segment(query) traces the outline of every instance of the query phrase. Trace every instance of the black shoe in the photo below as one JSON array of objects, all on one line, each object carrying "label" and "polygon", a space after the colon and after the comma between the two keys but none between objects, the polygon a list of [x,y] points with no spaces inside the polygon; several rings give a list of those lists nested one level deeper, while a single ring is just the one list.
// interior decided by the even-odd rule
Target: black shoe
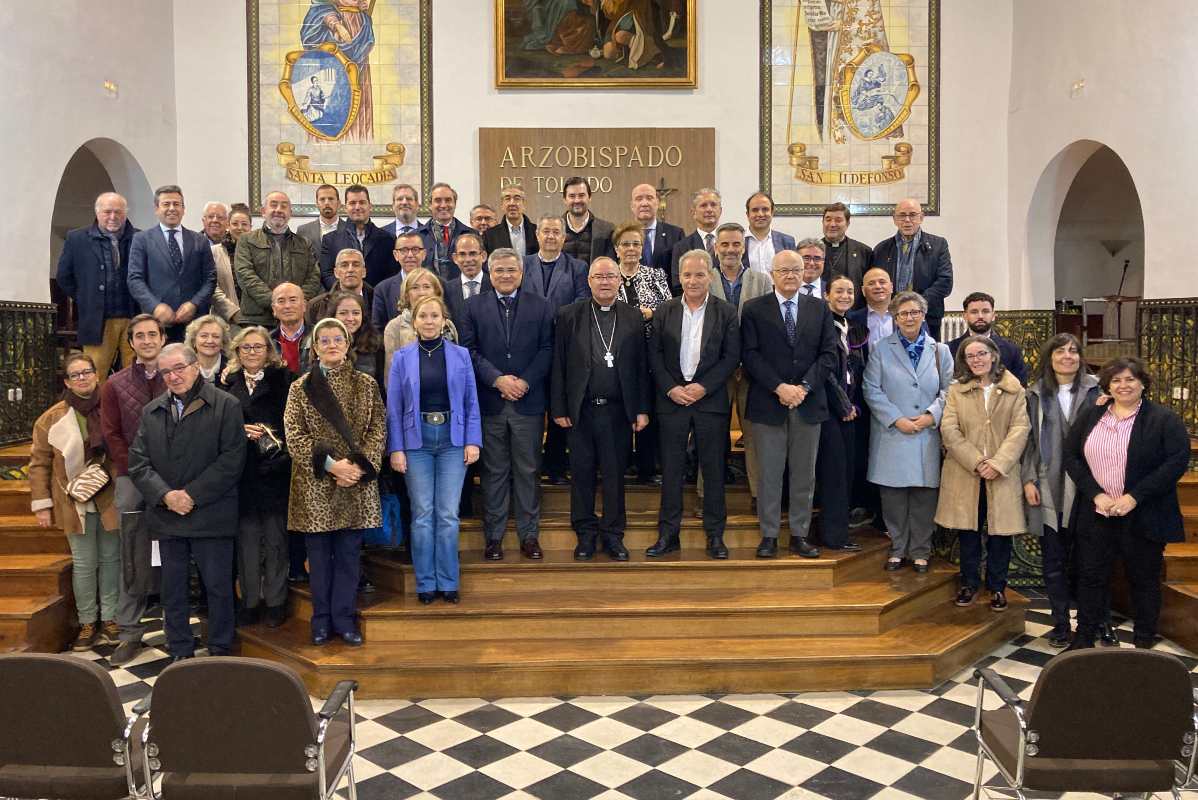
[{"label": "black shoe", "polygon": [[504,556],[502,546],[502,540],[493,540],[486,543],[484,558],[491,561],[497,561],[502,560]]},{"label": "black shoe", "polygon": [[820,548],[810,544],[806,539],[801,537],[790,536],[789,549],[792,554],[796,554],[806,558],[818,558],[821,554]]},{"label": "black shoe", "polygon": [[568,485],[568,481],[563,475],[547,475],[545,479],[545,483],[555,486],[561,486]]},{"label": "black shoe", "polygon": [[884,570],[892,572],[900,570],[905,562],[901,559],[888,558],[884,565]]},{"label": "black shoe", "polygon": [[363,574],[360,578],[358,589],[359,593],[369,594],[377,591],[377,587]]},{"label": "black shoe", "polygon": [[646,556],[653,557],[662,556],[681,549],[679,537],[677,534],[671,535],[662,533],[654,544],[645,550]]},{"label": "black shoe", "polygon": [[309,583],[309,575],[305,572],[297,575],[289,575],[286,582],[291,585],[301,585]]},{"label": "black shoe", "polygon": [[1094,648],[1094,643],[1091,637],[1082,635],[1080,631],[1074,635],[1071,642],[1066,649],[1067,652]]},{"label": "black shoe", "polygon": [[340,638],[346,644],[355,647],[362,645],[364,640],[361,634],[355,631],[341,633]]},{"label": "black shoe", "polygon": [[1136,649],[1152,649],[1156,643],[1156,637],[1147,637],[1135,636],[1133,639],[1133,644]]},{"label": "black shoe", "polygon": [[874,521],[874,515],[864,508],[855,508],[851,510],[849,518],[849,528],[853,529],[866,526]]},{"label": "black shoe", "polygon": [[992,593],[992,597],[990,603],[990,609],[995,612],[1002,612],[1008,609],[1008,605],[1004,591],[997,591]]},{"label": "black shoe", "polygon": [[849,539],[844,545],[838,546],[834,546],[824,543],[823,548],[827,550],[841,552],[857,552],[862,550],[862,545]]},{"label": "black shoe", "polygon": [[662,479],[660,475],[652,475],[648,476],[638,477],[637,482],[639,485],[656,486],[660,486],[662,483]]},{"label": "black shoe", "polygon": [[604,549],[612,560],[621,562],[625,562],[629,560],[629,554],[620,537],[612,536],[606,536],[604,542]]},{"label": "black shoe", "polygon": [[1098,632],[1098,637],[1102,646],[1107,647],[1118,647],[1120,642],[1113,626],[1108,622],[1099,625]]},{"label": "black shoe", "polygon": [[693,513],[694,518],[701,520],[703,519],[704,515],[703,509],[701,505],[694,508]]},{"label": "black shoe", "polygon": [[267,606],[265,613],[265,623],[268,628],[277,628],[282,626],[286,619],[286,605],[274,606],[276,607]]},{"label": "black shoe", "polygon": [[713,559],[723,560],[729,558],[729,552],[723,540],[722,535],[708,537],[706,551],[708,556]]},{"label": "black shoe", "polygon": [[251,608],[243,608],[238,612],[237,619],[237,627],[256,625],[260,620],[260,607],[256,606]]},{"label": "black shoe", "polygon": [[763,537],[756,551],[756,557],[761,558],[775,558],[777,555],[777,538],[769,537]]},{"label": "black shoe", "polygon": [[178,656],[172,656],[170,659],[170,663],[176,663],[181,661],[190,659],[194,658],[194,655],[180,655]]},{"label": "black shoe", "polygon": [[580,561],[588,561],[593,558],[595,550],[595,537],[592,535],[585,535],[580,537],[579,542],[574,551],[574,559]]},{"label": "black shoe", "polygon": [[321,630],[317,631],[313,631],[311,635],[311,643],[315,646],[322,646],[328,643],[329,639],[329,632],[326,630]]},{"label": "black shoe", "polygon": [[108,657],[109,664],[115,666],[121,666],[135,659],[141,650],[143,646],[140,641],[122,641]]},{"label": "black shoe", "polygon": [[543,560],[543,552],[539,544],[538,538],[534,535],[528,537],[521,542],[520,549],[523,556],[531,560]]},{"label": "black shoe", "polygon": [[426,605],[433,603],[437,596],[435,592],[421,592],[416,596],[421,604]]},{"label": "black shoe", "polygon": [[954,602],[957,607],[967,607],[972,605],[977,592],[977,588],[966,587],[962,587],[959,592]]},{"label": "black shoe", "polygon": [[1067,647],[1071,641],[1071,635],[1068,627],[1060,628],[1054,627],[1047,637],[1047,640],[1050,646],[1057,649],[1061,649]]},{"label": "black shoe", "polygon": [[917,561],[912,561],[912,567],[915,572],[920,574],[924,574],[928,572],[930,568],[929,562],[920,563]]},{"label": "black shoe", "polygon": [[460,600],[459,592],[455,590],[442,592],[442,598],[446,603],[453,604],[459,604]]}]

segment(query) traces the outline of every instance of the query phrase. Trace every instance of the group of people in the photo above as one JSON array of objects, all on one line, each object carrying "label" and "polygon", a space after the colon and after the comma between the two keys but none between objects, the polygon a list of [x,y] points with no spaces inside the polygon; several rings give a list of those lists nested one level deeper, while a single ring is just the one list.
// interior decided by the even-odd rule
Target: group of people
[{"label": "group of people", "polygon": [[[739,421],[760,538],[756,557],[776,558],[785,503],[791,552],[803,557],[860,549],[849,530],[873,518],[892,540],[885,570],[927,572],[934,525],[957,532],[961,565],[959,606],[972,605],[980,588],[983,555],[991,609],[1003,611],[1012,535],[1041,534],[1058,645],[1087,646],[1104,633],[1111,562],[1122,556],[1137,605],[1136,644],[1151,644],[1155,634],[1163,543],[1183,537],[1175,484],[1188,464],[1188,438],[1179,417],[1143,396],[1151,381],[1137,359],[1117,359],[1092,378],[1076,338],[1063,333],[1045,343],[1030,383],[1019,348],[994,332],[995,299],[976,291],[963,302],[970,333],[946,344],[937,340],[953,273],[946,240],[922,230],[922,210],[915,199],[896,204],[896,235],[871,248],[847,237],[851,211],[839,202],[824,209],[822,238],[794,239],[772,229],[773,202],[762,192],[746,200],[747,228],[723,219],[721,195],[708,187],[691,194],[692,234],[658,219],[658,196],[648,182],[632,190],[629,223],[615,225],[591,215],[587,181],[572,177],[563,190],[564,214],[527,218],[522,187],[505,187],[498,211],[476,205],[467,226],[455,217],[457,192],[437,183],[427,201],[433,216],[421,225],[415,188],[393,188],[394,223],[377,227],[364,185],[345,189],[317,188],[319,218],[290,231],[291,202],[281,191],[266,196],[259,230],[234,230],[223,204],[205,206],[203,234],[182,229],[183,195],[178,186],[161,187],[154,197],[159,226],[135,233],[120,195],[100,195],[93,226],[68,233],[57,281],[76,300],[81,351],[66,357],[64,398],[35,425],[29,476],[39,523],[64,527],[71,542],[82,649],[98,641],[120,642],[111,660],[125,664],[140,648],[153,540],[160,554],[167,641],[174,659],[193,655],[187,587],[193,562],[207,597],[210,653],[229,653],[237,622],[283,624],[288,578],[311,580],[313,644],[363,642],[356,621],[363,532],[383,525],[380,492],[401,494],[419,602],[459,602],[459,506],[478,472],[486,559],[501,560],[509,516],[513,514],[522,557],[540,561],[540,477],[569,484],[576,559],[626,559],[625,472],[634,462],[641,482],[662,485],[657,540],[645,553],[655,559],[680,549],[685,475],[693,452],[708,557],[726,559],[726,466],[733,409]],[[1069,603],[1080,607],[1077,634],[1070,633]]]}]

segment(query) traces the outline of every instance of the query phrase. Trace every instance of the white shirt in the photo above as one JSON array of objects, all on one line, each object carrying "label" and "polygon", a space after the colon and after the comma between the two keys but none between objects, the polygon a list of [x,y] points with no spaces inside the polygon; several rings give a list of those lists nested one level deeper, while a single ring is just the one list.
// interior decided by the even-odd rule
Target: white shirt
[{"label": "white shirt", "polygon": [[1057,397],[1063,419],[1069,420],[1073,402],[1073,391],[1072,393],[1073,384],[1058,385]]},{"label": "white shirt", "polygon": [[420,227],[419,219],[414,219],[410,222],[405,222],[397,218],[396,217],[395,224],[396,237],[404,233],[406,228],[408,232],[417,232]]},{"label": "white shirt", "polygon": [[[814,287],[810,295],[811,296],[817,299],[821,299],[824,295],[822,283],[822,278],[817,278],[810,282],[810,285]],[[808,294],[806,287],[808,284],[804,282],[800,284],[799,293],[802,294]]]},{"label": "white shirt", "polygon": [[334,217],[334,221],[330,224],[326,225],[322,218],[319,219],[319,228],[321,237],[336,230],[340,224],[340,220]]},{"label": "white shirt", "polygon": [[682,318],[680,348],[680,368],[684,379],[689,382],[693,379],[699,363],[701,352],[702,333],[706,308],[710,294],[697,309],[692,311],[684,299],[682,303]]},{"label": "white shirt", "polygon": [[469,299],[470,296],[468,284],[472,282],[477,283],[477,294],[482,294],[482,280],[483,276],[481,272],[473,278],[468,278],[463,272],[460,276],[461,284],[461,290],[463,299]]},{"label": "white shirt", "polygon": [[772,262],[775,252],[771,229],[766,234],[764,239],[758,239],[755,234],[749,233],[745,240],[746,250],[750,269],[767,275],[771,273]]}]

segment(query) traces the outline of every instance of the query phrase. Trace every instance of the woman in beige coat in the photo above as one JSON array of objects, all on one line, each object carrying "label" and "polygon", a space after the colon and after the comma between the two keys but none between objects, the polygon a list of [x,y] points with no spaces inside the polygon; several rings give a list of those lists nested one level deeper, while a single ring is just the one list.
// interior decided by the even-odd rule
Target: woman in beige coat
[{"label": "woman in beige coat", "polygon": [[948,457],[944,460],[935,522],[946,529],[956,530],[959,538],[961,587],[955,603],[959,606],[971,605],[980,586],[983,519],[986,525],[986,583],[991,596],[990,609],[1001,612],[1007,608],[1005,591],[1014,535],[1027,532],[1021,477],[1021,458],[1029,430],[1024,389],[1013,375],[1003,367],[996,344],[986,336],[968,336],[957,350],[953,384],[949,387],[940,432]]},{"label": "woman in beige coat", "polygon": [[[119,631],[115,621],[120,588],[119,513],[115,505],[111,466],[101,434],[99,378],[91,356],[75,352],[64,362],[64,397],[40,416],[33,427],[29,475],[32,510],[42,528],[57,524],[66,533],[73,559],[72,580],[80,631],[72,649],[82,652],[96,643],[118,644]],[[66,493],[67,485],[93,462],[101,465],[110,480],[86,502],[78,503]]]}]

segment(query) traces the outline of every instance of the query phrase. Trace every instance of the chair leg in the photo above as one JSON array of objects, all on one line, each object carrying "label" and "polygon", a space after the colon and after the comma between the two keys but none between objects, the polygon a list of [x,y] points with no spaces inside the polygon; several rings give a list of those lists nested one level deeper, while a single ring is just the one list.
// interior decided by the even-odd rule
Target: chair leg
[{"label": "chair leg", "polygon": [[984,752],[979,742],[978,749],[975,776],[974,792],[972,796],[973,800],[980,800],[982,789],[982,782],[984,759]]},{"label": "chair leg", "polygon": [[351,761],[347,772],[348,786],[348,800],[357,800],[356,789],[356,784],[353,761],[354,756],[351,754]]}]

